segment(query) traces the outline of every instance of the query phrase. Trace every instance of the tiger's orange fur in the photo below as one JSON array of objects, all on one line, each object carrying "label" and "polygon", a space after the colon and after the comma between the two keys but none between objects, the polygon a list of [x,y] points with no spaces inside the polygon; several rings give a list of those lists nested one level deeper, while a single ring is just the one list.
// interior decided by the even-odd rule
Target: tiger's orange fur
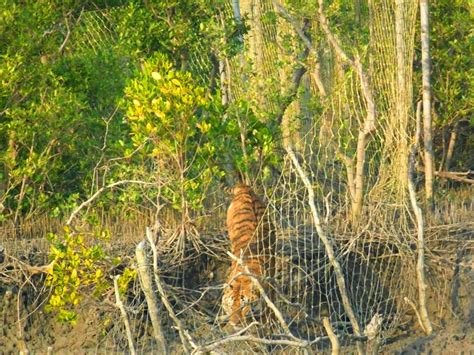
[{"label": "tiger's orange fur", "polygon": [[[273,239],[270,224],[264,216],[265,206],[248,185],[239,184],[233,188],[233,199],[227,211],[227,227],[233,254],[238,257],[242,257],[244,265],[249,269],[250,273],[257,277],[266,276],[272,276],[273,270]],[[251,277],[244,275],[236,276],[240,273],[245,272],[243,267],[233,260],[223,297],[223,309],[230,319],[230,323],[235,326],[242,322],[251,310],[249,304],[259,299],[259,294],[252,282]]]}]

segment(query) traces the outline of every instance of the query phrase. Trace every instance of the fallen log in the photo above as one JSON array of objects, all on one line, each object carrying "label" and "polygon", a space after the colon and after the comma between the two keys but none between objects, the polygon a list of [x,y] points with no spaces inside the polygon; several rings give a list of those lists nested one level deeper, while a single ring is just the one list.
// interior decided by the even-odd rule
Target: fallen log
[{"label": "fallen log", "polygon": [[464,183],[473,184],[474,184],[474,179],[473,179],[466,177],[472,174],[474,175],[474,171],[460,172],[439,171],[438,171],[434,173],[436,174],[435,175],[441,178],[451,179],[452,180]]}]

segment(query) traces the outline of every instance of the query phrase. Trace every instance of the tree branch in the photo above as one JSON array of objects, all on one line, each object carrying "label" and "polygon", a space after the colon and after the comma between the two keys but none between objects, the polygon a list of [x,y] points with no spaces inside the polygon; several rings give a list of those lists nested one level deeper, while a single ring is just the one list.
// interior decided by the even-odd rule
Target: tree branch
[{"label": "tree branch", "polygon": [[71,225],[72,221],[81,210],[89,205],[103,192],[108,189],[118,186],[126,184],[136,184],[152,186],[157,184],[138,180],[122,180],[117,182],[104,186],[98,190],[88,199],[79,205],[71,214],[66,223],[67,226]]},{"label": "tree branch", "polygon": [[123,303],[120,298],[120,293],[118,285],[118,280],[120,276],[121,275],[116,275],[113,280],[115,296],[116,300],[116,305],[119,309],[121,313],[121,318],[124,323],[126,331],[129,348],[131,355],[136,355],[136,353],[133,339],[129,321],[128,315],[125,308]]},{"label": "tree branch", "polygon": [[295,31],[303,42],[306,47],[309,51],[314,57],[316,61],[314,71],[311,72],[319,91],[324,98],[327,94],[321,78],[319,61],[317,60],[318,56],[317,52],[313,46],[310,38],[306,35],[304,27],[302,29],[299,25],[297,21],[288,11],[285,7],[281,5],[278,1],[274,0],[273,2],[274,6],[278,11],[281,15],[284,18],[292,25]]},{"label": "tree branch", "polygon": [[441,178],[451,179],[452,180],[460,182],[469,184],[474,185],[474,179],[466,178],[468,177],[464,177],[461,175],[468,175],[473,172],[468,172],[460,173],[445,171],[438,171],[434,173],[436,174],[435,175]]},{"label": "tree branch", "polygon": [[[297,172],[305,187],[308,194],[308,202],[312,214],[313,220],[318,236],[324,245],[330,262],[334,270],[338,287],[341,295],[343,306],[356,335],[361,337],[361,332],[360,327],[349,298],[343,272],[340,264],[336,258],[333,245],[332,240],[328,238],[326,234],[322,228],[318,212],[315,203],[315,194],[311,183],[307,175],[301,166],[291,146],[286,146],[286,150]],[[356,343],[360,354],[364,353],[363,345],[359,342]]]},{"label": "tree branch", "polygon": [[331,342],[331,354],[334,355],[338,355],[340,350],[340,346],[338,337],[337,336],[334,332],[331,325],[328,317],[324,317],[323,320],[323,325],[326,331]]}]

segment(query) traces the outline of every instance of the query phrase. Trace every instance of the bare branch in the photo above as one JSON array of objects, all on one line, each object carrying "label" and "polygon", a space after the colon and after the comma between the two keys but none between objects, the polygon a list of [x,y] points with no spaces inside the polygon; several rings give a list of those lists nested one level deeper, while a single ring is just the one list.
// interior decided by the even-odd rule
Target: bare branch
[{"label": "bare branch", "polygon": [[337,36],[330,31],[327,18],[324,13],[323,0],[318,0],[319,6],[319,18],[321,26],[328,40],[341,60],[351,66],[358,75],[360,82],[362,92],[366,103],[367,115],[365,120],[359,129],[359,133],[357,143],[354,183],[354,197],[352,203],[352,216],[353,222],[357,222],[362,210],[365,175],[364,170],[366,152],[365,151],[368,142],[369,136],[376,128],[376,106],[370,86],[368,78],[362,66],[360,59],[357,55],[353,58],[349,57],[343,49]]},{"label": "bare branch", "polygon": [[430,47],[429,43],[430,39],[429,30],[429,17],[428,0],[420,0],[420,25],[421,29],[420,33],[421,37],[422,76],[423,126],[423,136],[425,171],[425,196],[427,205],[432,209],[434,208],[434,203],[433,188],[435,159],[434,155],[433,144],[432,119],[431,114],[432,107],[431,90],[431,66]]},{"label": "bare branch", "polygon": [[[347,314],[354,331],[357,336],[361,335],[360,327],[350,302],[341,266],[335,256],[334,249],[332,242],[326,235],[322,228],[318,212],[317,211],[315,203],[315,194],[311,183],[299,162],[291,146],[286,146],[286,150],[292,161],[293,166],[294,166],[308,193],[308,202],[312,213],[314,225],[315,225],[318,235],[324,246],[330,262],[334,269],[336,277],[336,281],[340,291],[344,309]],[[362,345],[358,342],[359,353],[363,353]]]},{"label": "bare branch", "polygon": [[283,345],[295,347],[306,347],[311,344],[315,344],[323,340],[327,339],[327,337],[319,337],[314,340],[307,345],[303,346],[301,342],[297,341],[293,341],[284,339],[278,339],[274,340],[262,338],[250,335],[240,335],[236,336],[230,336],[222,339],[214,343],[204,346],[200,348],[192,354],[200,354],[208,352],[226,343],[232,342],[245,341],[253,342],[268,345]]},{"label": "bare branch", "polygon": [[[68,18],[71,14],[71,12],[69,12],[66,16],[64,20],[65,20],[65,23],[67,31],[65,38],[62,43],[59,49],[58,50],[59,53],[62,53],[65,47],[65,46],[69,39],[71,34],[71,30],[68,22]],[[75,24],[79,23],[80,20],[82,16],[84,9],[82,8],[80,13],[76,20],[75,19]],[[46,33],[46,31],[44,35],[43,33],[43,37]]]},{"label": "bare branch", "polygon": [[182,325],[179,319],[176,315],[167,297],[165,292],[160,278],[158,272],[158,259],[158,254],[156,246],[153,240],[151,229],[148,226],[146,229],[146,236],[149,243],[151,247],[153,254],[153,267],[155,283],[157,287],[161,300],[163,304],[167,310],[177,329],[179,333],[180,338],[185,351],[189,354],[189,349],[187,345],[188,341],[193,349],[197,348],[196,344],[189,333]]},{"label": "bare branch", "polygon": [[69,38],[71,33],[70,28],[69,26],[67,16],[65,19],[65,23],[67,31],[65,38],[63,42],[58,50],[59,53],[62,53],[67,42]]},{"label": "bare branch", "polygon": [[323,325],[326,331],[331,342],[331,351],[332,355],[338,355],[340,350],[340,348],[339,341],[337,336],[334,332],[330,323],[328,317],[324,317],[323,320]]},{"label": "bare branch", "polygon": [[438,171],[434,173],[436,174],[435,175],[441,178],[451,179],[452,180],[460,182],[469,184],[474,185],[474,179],[463,177],[463,175],[468,175],[473,172],[468,172],[460,173],[445,171]]},{"label": "bare branch", "polygon": [[415,313],[416,316],[419,324],[423,331],[426,333],[426,330],[422,320],[419,312],[416,306],[408,297],[404,297],[404,301],[412,308]]},{"label": "bare branch", "polygon": [[159,348],[159,353],[164,354],[168,354],[167,344],[164,335],[160,319],[158,317],[159,311],[158,304],[158,300],[155,293],[154,294],[152,279],[150,273],[148,260],[145,249],[145,239],[136,246],[136,256],[138,267],[137,267],[142,289],[145,295],[149,311],[149,315],[153,326],[154,336]]},{"label": "bare branch", "polygon": [[113,278],[115,296],[116,300],[116,305],[119,309],[121,313],[121,317],[123,322],[124,322],[129,348],[131,355],[135,355],[136,353],[133,339],[129,321],[128,315],[125,308],[123,303],[120,298],[120,293],[118,285],[118,280],[120,276],[121,275],[118,275]]},{"label": "bare branch", "polygon": [[276,8],[282,16],[283,17],[292,25],[294,29],[305,45],[310,51],[314,51],[314,49],[311,42],[304,32],[304,30],[300,27],[298,23],[288,11],[286,8],[281,5],[278,1],[274,0],[273,3]]},{"label": "bare branch", "polygon": [[95,192],[90,198],[79,205],[72,213],[68,219],[66,223],[66,225],[70,225],[76,216],[82,209],[86,207],[90,204],[103,192],[108,189],[118,186],[128,184],[136,184],[152,186],[157,184],[138,180],[122,180],[117,182],[104,186]]}]

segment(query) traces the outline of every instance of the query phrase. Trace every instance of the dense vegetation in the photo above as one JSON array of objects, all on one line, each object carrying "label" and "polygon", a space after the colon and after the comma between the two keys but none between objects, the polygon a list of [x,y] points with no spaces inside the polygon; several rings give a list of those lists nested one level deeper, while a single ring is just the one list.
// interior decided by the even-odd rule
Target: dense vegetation
[{"label": "dense vegetation", "polygon": [[[379,4],[358,0],[315,1],[239,1],[217,0],[188,0],[34,1],[0,0],[0,224],[18,229],[24,221],[36,221],[48,215],[64,224],[81,203],[93,197],[75,218],[96,227],[90,235],[69,227],[50,236],[50,258],[59,262],[45,281],[53,290],[47,307],[58,312],[62,320],[75,321],[77,315],[71,310],[79,302],[81,290],[92,285],[97,296],[113,285],[104,273],[122,262],[87,240],[110,240],[109,232],[100,229],[99,213],[124,221],[145,210],[165,216],[173,231],[170,238],[182,254],[189,243],[199,250],[200,234],[214,212],[223,205],[223,190],[240,180],[274,192],[287,166],[284,158],[291,145],[312,177],[319,201],[330,198],[337,215],[356,229],[365,223],[366,209],[374,200],[395,204],[408,201],[407,183],[408,157],[417,126],[418,104],[430,91],[432,127],[423,126],[432,133],[432,153],[425,132],[420,147],[416,175],[416,185],[420,201],[425,195],[426,156],[434,154],[434,205],[456,189],[473,184],[474,156],[474,35],[472,26],[474,8],[469,0],[432,0],[429,8],[431,72],[430,88],[421,84],[424,69],[418,4],[383,0]],[[123,291],[136,275],[132,268],[124,268],[120,286]],[[432,202],[429,198],[425,206],[428,213]]]},{"label": "dense vegetation", "polygon": [[[54,216],[67,214],[77,203],[103,184],[126,178],[159,179],[164,184],[163,201],[177,209],[185,208],[184,198],[191,209],[199,209],[209,186],[221,183],[232,169],[245,173],[255,159],[278,169],[278,161],[272,156],[278,148],[273,138],[279,134],[278,114],[272,116],[258,102],[258,98],[244,98],[222,105],[222,93],[219,87],[218,60],[237,56],[246,27],[229,16],[230,8],[224,1],[156,1],[70,2],[54,1],[21,3],[5,0],[1,4],[0,30],[1,74],[0,101],[1,199],[3,220],[47,213]],[[449,135],[455,131],[460,134],[450,158],[449,168],[465,171],[473,168],[472,101],[472,10],[466,1],[449,2],[438,0],[431,4],[432,39],[434,136],[437,165],[445,162]],[[348,45],[363,49],[369,42],[365,19],[368,9],[359,2],[338,1],[328,8],[330,19]],[[146,204],[146,200],[131,191],[103,202],[105,207],[127,202]],[[297,17],[312,19],[316,10],[313,6],[291,1],[288,5]],[[241,148],[240,127],[245,126],[245,152]],[[421,70],[417,53],[414,64],[417,73]],[[275,21],[276,13],[267,13],[268,21]],[[186,169],[185,176],[179,177],[180,170]]]}]

